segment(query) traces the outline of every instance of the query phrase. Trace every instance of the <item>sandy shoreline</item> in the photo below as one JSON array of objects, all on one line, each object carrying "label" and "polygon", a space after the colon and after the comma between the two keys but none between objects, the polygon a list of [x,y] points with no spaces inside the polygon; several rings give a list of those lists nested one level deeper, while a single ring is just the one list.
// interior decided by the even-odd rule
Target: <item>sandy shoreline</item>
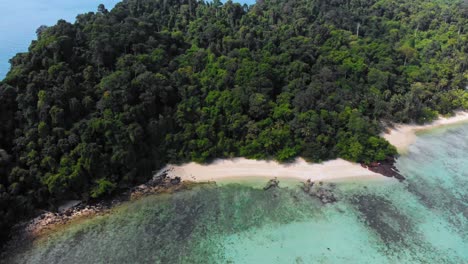
[{"label": "sandy shoreline", "polygon": [[205,165],[194,163],[194,162],[181,165],[168,165],[160,171],[167,171],[168,177],[180,177],[182,181],[203,182],[226,180],[244,180],[248,178],[260,178],[271,179],[275,177],[279,179],[296,179],[304,182],[308,180],[315,181],[337,181],[362,179],[369,180],[379,180],[390,179],[367,169],[358,164],[340,159],[333,160],[322,163],[309,163],[300,157],[291,163],[281,164],[275,161],[255,160],[251,160],[244,158],[235,158],[231,159],[217,160],[212,163]]},{"label": "sandy shoreline", "polygon": [[[251,160],[244,158],[236,158],[232,159],[219,159],[209,164],[198,164],[193,162],[180,165],[168,165],[159,172],[167,172],[168,177],[180,177],[182,181],[201,182],[208,182],[228,180],[246,180],[250,178],[260,178],[271,179],[276,177],[279,179],[296,179],[304,182],[308,180],[315,181],[328,181],[328,182],[364,180],[385,180],[391,179],[361,166],[360,164],[354,163],[340,159],[333,160],[322,163],[309,163],[301,158],[297,158],[294,162],[286,164],[281,164],[275,161],[255,160]],[[381,135],[397,148],[399,153],[405,153],[407,149],[416,139],[418,131],[426,130],[443,126],[461,123],[468,122],[468,112],[458,112],[452,117],[444,118],[442,117],[430,124],[424,125],[404,125],[398,124],[388,132]]]},{"label": "sandy shoreline", "polygon": [[[147,183],[133,188],[121,197],[95,206],[82,204],[71,208],[61,213],[55,213],[47,212],[25,224],[22,229],[22,236],[38,237],[61,226],[65,225],[72,221],[107,212],[117,204],[149,194],[163,192],[185,188],[187,184],[207,182],[248,182],[261,179],[267,181],[276,177],[281,181],[294,180],[305,182],[309,180],[313,182],[372,181],[396,181],[396,178],[386,177],[382,174],[376,173],[358,164],[340,159],[333,160],[322,163],[309,163],[299,157],[293,163],[281,164],[275,161],[251,160],[244,158],[235,158],[233,159],[219,159],[210,164],[203,165],[192,162],[180,165],[167,165],[155,176],[164,175],[161,182],[155,180],[157,176]],[[417,132],[447,125],[468,122],[468,112],[458,112],[454,117],[442,118],[428,125],[397,125],[387,133],[382,135],[402,153],[416,140]],[[186,183],[172,182],[177,176]]]},{"label": "sandy shoreline", "polygon": [[409,146],[414,143],[417,137],[417,133],[421,131],[432,129],[444,126],[458,124],[468,122],[468,112],[457,112],[454,116],[450,117],[441,117],[435,121],[429,124],[423,125],[399,124],[395,125],[395,127],[391,129],[386,133],[383,133],[381,136],[395,146],[400,154],[406,154]]}]

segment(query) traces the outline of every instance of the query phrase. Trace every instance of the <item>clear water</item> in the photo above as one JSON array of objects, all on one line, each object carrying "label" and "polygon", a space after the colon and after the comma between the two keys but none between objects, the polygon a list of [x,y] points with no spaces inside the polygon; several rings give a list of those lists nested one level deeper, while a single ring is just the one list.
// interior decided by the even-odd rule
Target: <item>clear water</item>
[{"label": "clear water", "polygon": [[[54,25],[60,18],[70,22],[75,21],[76,15],[97,10],[97,6],[102,3],[109,9],[122,0],[19,0],[15,1],[9,0],[0,0],[0,80],[2,80],[10,69],[9,59],[19,52],[25,52],[33,39],[36,39],[36,29],[42,25]],[[255,0],[245,0],[236,2],[252,4]]]},{"label": "clear water", "polygon": [[118,207],[112,214],[96,217],[68,227],[30,245],[25,245],[7,262],[18,263],[468,263],[468,137],[468,124],[436,130],[420,135],[406,156],[399,158],[398,167],[408,179],[404,182],[390,181],[379,182],[341,183],[337,185],[335,192],[340,201],[334,204],[322,205],[317,199],[309,196],[289,182],[284,188],[266,191],[244,184],[204,185],[170,195],[155,195]]}]

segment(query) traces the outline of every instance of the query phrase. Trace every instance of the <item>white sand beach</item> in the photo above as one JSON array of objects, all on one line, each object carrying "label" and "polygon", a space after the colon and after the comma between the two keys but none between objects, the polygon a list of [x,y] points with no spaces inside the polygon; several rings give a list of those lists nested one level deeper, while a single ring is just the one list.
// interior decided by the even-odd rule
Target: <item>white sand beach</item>
[{"label": "white sand beach", "polygon": [[313,181],[336,181],[361,179],[392,180],[391,178],[384,177],[365,168],[358,164],[340,159],[329,161],[322,163],[309,163],[301,158],[296,159],[294,163],[281,164],[275,161],[255,160],[251,160],[244,158],[235,158],[233,159],[217,160],[210,164],[203,165],[192,162],[187,164],[179,165],[168,165],[162,171],[169,170],[168,175],[171,177],[179,176],[184,181],[203,182],[238,179],[241,180],[248,178],[263,178],[271,179],[275,177],[279,179],[290,178],[305,181],[309,179]]},{"label": "white sand beach", "polygon": [[383,137],[393,145],[395,146],[400,154],[404,154],[408,151],[408,147],[416,140],[417,136],[417,132],[431,129],[448,125],[452,125],[461,123],[468,122],[468,112],[457,112],[454,116],[450,117],[441,117],[437,120],[429,124],[425,125],[398,124],[387,132],[380,135]]},{"label": "white sand beach", "polygon": [[[369,170],[356,163],[354,163],[340,159],[333,160],[322,163],[309,163],[301,158],[297,158],[293,163],[281,164],[275,161],[257,160],[252,160],[244,158],[235,158],[233,159],[219,159],[209,164],[200,164],[192,162],[180,165],[168,165],[159,172],[168,171],[168,176],[173,177],[181,177],[182,181],[203,182],[226,180],[244,180],[250,178],[265,178],[270,179],[276,177],[279,179],[296,179],[301,181],[305,181],[309,179],[313,181],[323,181],[334,182],[346,180],[395,180]],[[441,118],[431,124],[423,125],[397,125],[387,133],[381,135],[395,146],[400,153],[404,153],[407,149],[416,139],[416,133],[420,131],[463,122],[468,122],[468,112],[458,112],[455,116],[446,118]]]}]

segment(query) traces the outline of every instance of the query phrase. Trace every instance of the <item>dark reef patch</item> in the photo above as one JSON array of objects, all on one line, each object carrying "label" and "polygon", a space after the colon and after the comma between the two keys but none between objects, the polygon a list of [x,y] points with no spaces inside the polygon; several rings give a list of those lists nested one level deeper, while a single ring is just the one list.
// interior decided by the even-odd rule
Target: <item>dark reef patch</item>
[{"label": "dark reef patch", "polygon": [[387,255],[393,255],[398,259],[403,250],[407,250],[406,254],[412,259],[412,263],[427,263],[428,258],[434,263],[462,263],[458,257],[449,257],[448,253],[433,246],[427,243],[422,235],[417,231],[417,223],[401,212],[393,205],[391,201],[378,195],[368,194],[357,194],[350,196],[350,202],[358,211],[366,225],[378,236],[385,246],[378,248]]},{"label": "dark reef patch", "polygon": [[408,181],[408,191],[415,195],[422,204],[435,213],[440,212],[445,212],[444,214],[440,214],[440,216],[447,220],[456,231],[466,237],[468,237],[468,197],[464,193],[457,196],[453,194],[457,191],[455,190],[448,190],[436,184],[432,184],[425,181]]},{"label": "dark reef patch", "polygon": [[388,248],[392,248],[395,246],[408,246],[411,244],[408,240],[410,236],[412,240],[418,237],[414,230],[414,225],[410,219],[403,214],[388,200],[377,195],[366,194],[368,195],[357,194],[350,197],[350,202],[356,207],[365,223],[375,232]]}]

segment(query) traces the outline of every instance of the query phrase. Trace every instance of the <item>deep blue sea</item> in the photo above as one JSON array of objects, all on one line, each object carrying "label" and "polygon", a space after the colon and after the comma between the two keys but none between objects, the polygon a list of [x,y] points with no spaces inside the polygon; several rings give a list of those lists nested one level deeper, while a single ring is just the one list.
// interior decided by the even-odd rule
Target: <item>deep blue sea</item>
[{"label": "deep blue sea", "polygon": [[[36,38],[36,29],[42,25],[52,26],[60,19],[65,19],[66,21],[73,22],[78,14],[84,13],[97,10],[97,6],[102,3],[109,9],[115,6],[121,0],[19,0],[15,1],[7,0],[0,0],[0,80],[3,79],[10,68],[9,60],[18,52],[26,52],[32,40]],[[237,2],[252,4],[256,0],[242,0]]]}]

